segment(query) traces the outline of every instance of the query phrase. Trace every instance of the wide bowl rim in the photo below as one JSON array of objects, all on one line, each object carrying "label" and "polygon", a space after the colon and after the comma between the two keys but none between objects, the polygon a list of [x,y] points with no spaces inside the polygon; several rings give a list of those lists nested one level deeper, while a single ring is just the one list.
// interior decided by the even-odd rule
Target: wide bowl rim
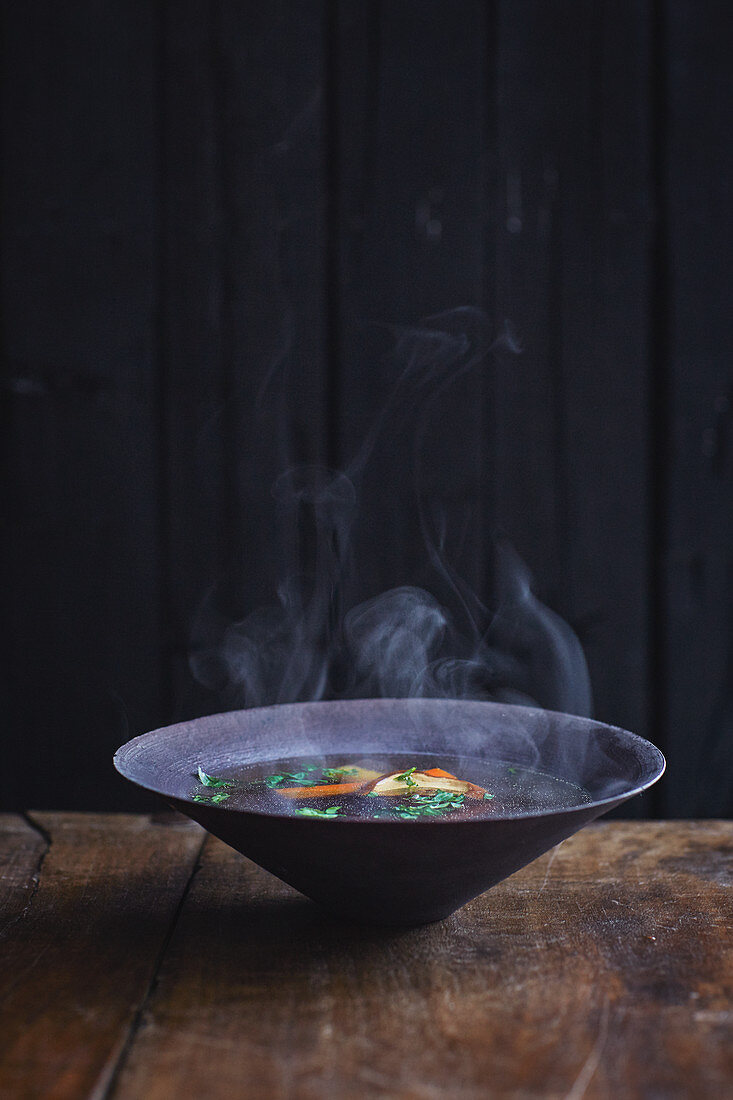
[{"label": "wide bowl rim", "polygon": [[[642,793],[661,779],[666,770],[667,762],[661,750],[649,740],[621,727],[560,711],[483,700],[421,699],[422,703],[453,703],[468,702],[515,713],[519,711],[548,715],[588,724],[589,730],[595,728],[622,736],[631,748],[638,746],[637,761],[645,767],[649,761],[650,774],[643,781],[626,790],[589,802],[526,813],[503,814],[476,818],[452,819],[450,815],[407,822],[385,818],[332,818],[342,823],[370,827],[385,826],[393,828],[397,823],[412,826],[478,826],[492,822],[531,821],[572,813],[582,813],[597,809],[600,817],[604,807],[612,808]],[[223,711],[150,730],[129,740],[119,747],[113,757],[113,764],[120,775],[138,787],[169,800],[199,809],[203,804],[195,802],[192,796],[174,794],[135,777],[125,766],[129,759],[140,747],[143,742],[149,743],[176,729],[196,727],[220,719],[233,722],[239,716],[290,708],[327,708],[336,704],[347,707],[351,704],[407,704],[415,700],[404,698],[361,698],[335,701],[323,700],[276,704],[262,707]],[[231,807],[221,804],[205,803],[206,810],[276,821],[296,821],[300,824],[315,825],[328,824],[323,819],[296,817],[292,814]],[[656,767],[650,766],[656,756]]]}]

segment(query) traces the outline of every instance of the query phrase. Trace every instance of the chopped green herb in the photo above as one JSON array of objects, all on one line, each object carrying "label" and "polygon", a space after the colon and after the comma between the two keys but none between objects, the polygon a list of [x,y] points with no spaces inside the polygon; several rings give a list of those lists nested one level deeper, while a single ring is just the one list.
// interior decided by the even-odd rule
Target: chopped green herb
[{"label": "chopped green herb", "polygon": [[517,769],[516,768],[512,766],[508,766],[507,769],[508,773],[513,775],[517,773]]},{"label": "chopped green herb", "polygon": [[219,804],[225,801],[230,797],[229,793],[224,792],[220,792],[216,794],[210,795],[197,794],[193,795],[193,801],[195,802],[209,804]]},{"label": "chopped green herb", "polygon": [[324,769],[322,774],[324,779],[330,783],[338,783],[349,777],[353,777],[358,775],[359,768],[354,767],[344,767],[340,768],[328,768]]},{"label": "chopped green herb", "polygon": [[[295,783],[301,786],[313,786],[316,782],[315,780],[306,778],[307,771],[303,771],[296,773],[289,773],[275,774],[264,777],[264,782],[267,787],[271,789],[276,788],[284,783]],[[309,772],[317,769],[314,767],[308,767],[307,772]]]},{"label": "chopped green herb", "polygon": [[208,774],[203,770],[201,766],[198,766],[197,772],[198,778],[203,786],[217,788],[225,788],[231,786],[232,784],[220,778],[215,777]]},{"label": "chopped green herb", "polygon": [[[465,795],[446,791],[438,791],[431,795],[412,795],[409,803],[399,802],[394,808],[390,807],[389,813],[394,814],[405,820],[413,820],[419,817],[437,817],[453,812],[462,808],[465,800]],[[384,816],[381,813],[373,816]]]},{"label": "chopped green herb", "polygon": [[306,817],[318,818],[333,819],[340,813],[341,806],[333,806],[323,811],[308,807],[304,807],[296,809],[296,814]]},{"label": "chopped green herb", "polygon": [[487,792],[486,791],[482,797],[486,800],[490,800],[494,799],[494,795]]},{"label": "chopped green herb", "polygon": [[412,775],[416,772],[417,768],[414,766],[399,775],[395,776],[395,780],[404,782],[407,784],[408,788],[417,786],[417,783],[412,779]]}]

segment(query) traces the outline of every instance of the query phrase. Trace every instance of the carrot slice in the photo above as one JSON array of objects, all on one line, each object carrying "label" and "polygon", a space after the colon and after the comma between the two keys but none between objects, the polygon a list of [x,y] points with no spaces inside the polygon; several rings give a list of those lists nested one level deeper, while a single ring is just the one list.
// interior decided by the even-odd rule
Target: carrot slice
[{"label": "carrot slice", "polygon": [[[456,776],[440,768],[434,768],[425,771],[423,774],[437,778],[457,779]],[[483,788],[470,782],[466,793],[469,798],[483,798],[485,792]]]},{"label": "carrot slice", "polygon": [[339,784],[330,784],[321,786],[284,788],[276,788],[276,793],[292,799],[298,799],[324,797],[335,795],[343,795],[356,793],[365,787],[364,780],[356,782]]}]

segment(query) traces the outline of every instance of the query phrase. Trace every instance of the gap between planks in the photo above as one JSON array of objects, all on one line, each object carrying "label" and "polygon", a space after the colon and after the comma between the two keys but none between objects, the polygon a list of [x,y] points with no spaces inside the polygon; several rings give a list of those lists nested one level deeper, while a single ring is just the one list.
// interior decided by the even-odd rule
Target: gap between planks
[{"label": "gap between planks", "polygon": [[155,959],[150,979],[131,1021],[118,1053],[113,1058],[90,1093],[88,1100],[105,1100],[112,1095],[126,1063],[144,1018],[145,1013],[157,986],[160,970],[196,876],[201,867],[204,849],[209,839],[209,834],[203,833],[193,865]]}]

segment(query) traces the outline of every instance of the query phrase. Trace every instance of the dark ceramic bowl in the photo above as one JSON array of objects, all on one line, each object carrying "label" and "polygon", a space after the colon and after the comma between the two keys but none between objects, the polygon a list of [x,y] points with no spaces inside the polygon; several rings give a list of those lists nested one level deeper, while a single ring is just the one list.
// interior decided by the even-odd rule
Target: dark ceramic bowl
[{"label": "dark ceramic bowl", "polygon": [[[664,773],[665,760],[657,748],[634,734],[590,720],[562,714],[494,703],[445,700],[369,700],[292,704],[220,714],[156,730],[127,742],[114,756],[115,767],[129,780],[164,797],[167,802],[264,868],[329,910],[364,921],[392,924],[420,924],[441,919],[601,815],[653,784]],[[324,820],[238,810],[192,801],[192,777],[200,763],[211,774],[285,757],[340,754],[346,757],[382,752],[419,752],[466,756],[530,767],[582,785],[593,800],[570,808],[517,815],[451,821],[450,817],[416,820]]]}]

